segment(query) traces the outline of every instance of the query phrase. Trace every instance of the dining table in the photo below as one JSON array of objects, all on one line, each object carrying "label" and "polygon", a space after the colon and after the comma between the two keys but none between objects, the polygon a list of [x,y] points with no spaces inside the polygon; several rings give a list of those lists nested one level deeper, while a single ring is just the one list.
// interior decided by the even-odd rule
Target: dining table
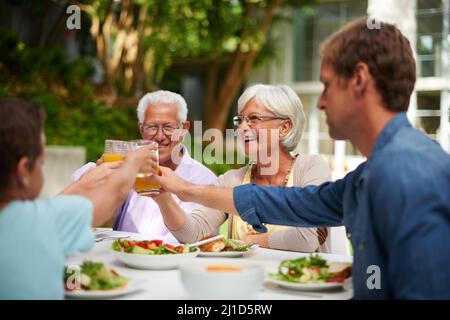
[{"label": "dining table", "polygon": [[[142,281],[142,285],[139,290],[128,294],[112,298],[113,299],[156,300],[188,300],[192,299],[183,285],[179,269],[159,270],[146,270],[131,268],[115,258],[112,249],[112,242],[118,238],[142,240],[160,239],[164,241],[164,237],[151,237],[141,234],[103,229],[96,229],[96,242],[90,251],[77,253],[65,259],[65,266],[78,265],[87,260],[101,262],[106,266],[111,267],[121,275],[137,281]],[[350,280],[341,288],[332,290],[304,291],[284,288],[272,283],[265,281],[257,294],[249,299],[254,300],[350,300],[354,296]],[[270,249],[256,246],[250,253],[238,258],[225,258],[234,261],[250,261],[263,267],[266,275],[277,271],[279,265],[282,260],[306,257],[311,254],[298,252]],[[317,253],[327,261],[346,262],[352,263],[354,257],[327,253]],[[212,261],[219,258],[203,257],[195,257],[195,261]]]}]

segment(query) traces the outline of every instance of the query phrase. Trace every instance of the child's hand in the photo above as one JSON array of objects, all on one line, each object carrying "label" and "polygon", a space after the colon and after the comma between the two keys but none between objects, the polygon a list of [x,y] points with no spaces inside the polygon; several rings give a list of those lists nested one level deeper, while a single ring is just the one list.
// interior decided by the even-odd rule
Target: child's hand
[{"label": "child's hand", "polygon": [[109,175],[116,169],[122,166],[123,162],[105,162],[98,166],[90,169],[85,173],[81,176],[79,181],[83,184],[84,188],[89,189],[96,188],[100,186],[105,183]]}]

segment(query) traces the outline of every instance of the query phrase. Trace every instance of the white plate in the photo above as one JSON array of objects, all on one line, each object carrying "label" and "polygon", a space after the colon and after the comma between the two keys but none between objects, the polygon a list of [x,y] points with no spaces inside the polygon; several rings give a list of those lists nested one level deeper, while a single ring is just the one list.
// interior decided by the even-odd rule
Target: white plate
[{"label": "white plate", "polygon": [[83,290],[65,291],[65,297],[72,299],[104,299],[117,297],[129,294],[141,289],[146,280],[130,279],[125,287],[109,290]]},{"label": "white plate", "polygon": [[266,276],[265,282],[278,285],[283,288],[294,290],[305,291],[319,291],[337,289],[342,289],[345,283],[300,283],[290,282],[274,279],[270,276]]},{"label": "white plate", "polygon": [[197,252],[190,253],[168,254],[155,255],[137,254],[128,253],[112,250],[115,257],[120,261],[126,265],[133,268],[142,269],[156,270],[173,269],[178,268],[182,264],[190,261],[197,256]]},{"label": "white plate", "polygon": [[246,251],[230,251],[210,252],[200,252],[198,253],[198,257],[216,257],[231,258],[242,257],[246,255],[252,254],[254,250],[259,246],[257,245],[253,245]]},{"label": "white plate", "polygon": [[243,257],[244,255],[245,254],[249,252],[250,251],[241,252],[243,251],[224,251],[222,252],[199,252],[197,256],[200,257],[219,257],[232,258]]}]

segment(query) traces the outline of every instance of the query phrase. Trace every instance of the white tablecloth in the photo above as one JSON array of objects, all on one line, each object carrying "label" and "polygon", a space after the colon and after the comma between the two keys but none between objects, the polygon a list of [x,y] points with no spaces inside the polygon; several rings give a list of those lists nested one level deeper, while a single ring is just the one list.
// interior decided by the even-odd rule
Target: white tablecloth
[{"label": "white tablecloth", "polygon": [[[128,295],[119,297],[119,299],[175,300],[190,299],[189,295],[184,289],[181,280],[179,270],[141,270],[129,268],[113,257],[111,246],[112,240],[104,240],[104,241],[96,243],[93,249],[86,253],[79,253],[65,260],[67,265],[74,264],[79,264],[84,260],[100,261],[112,267],[122,275],[135,279],[144,279],[146,280],[141,290]],[[311,299],[315,300],[320,299],[325,299],[340,300],[351,299],[353,295],[351,288],[346,288],[345,290],[313,292],[307,292],[284,289],[272,284],[265,283],[262,290],[253,298],[257,300],[272,300]],[[309,255],[302,253],[261,248],[255,248],[253,254],[240,258],[228,258],[231,259],[242,259],[260,264],[264,267],[266,272],[276,272],[278,266],[280,261],[286,259],[292,259]],[[327,254],[319,254],[324,258],[330,261],[335,261],[352,262],[352,257],[346,256]],[[113,232],[114,235],[130,235],[132,239],[144,239],[142,235],[119,232]],[[210,261],[218,258],[203,258],[197,257],[198,260]]]}]

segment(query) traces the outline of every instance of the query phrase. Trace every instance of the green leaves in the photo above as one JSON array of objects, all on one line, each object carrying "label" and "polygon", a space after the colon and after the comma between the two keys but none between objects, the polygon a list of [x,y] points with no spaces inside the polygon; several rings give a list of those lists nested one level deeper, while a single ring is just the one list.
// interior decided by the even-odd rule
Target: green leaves
[{"label": "green leaves", "polygon": [[[277,274],[272,274],[272,276],[279,280],[291,282],[326,281],[331,277],[328,271],[327,261],[322,258],[317,254],[312,254],[307,257],[303,257],[296,259],[284,260],[280,263]],[[312,277],[308,277],[308,279],[302,279],[305,274],[312,274]]]},{"label": "green leaves", "polygon": [[252,245],[246,244],[240,241],[235,240],[231,239],[224,239],[224,240],[226,244],[225,251],[232,251],[245,252],[249,250]]},{"label": "green leaves", "polygon": [[105,138],[128,139],[134,139],[139,137],[136,121],[135,104],[130,109],[123,106],[112,108],[96,99],[93,86],[89,82],[89,77],[91,73],[91,66],[86,60],[80,59],[72,62],[66,61],[64,54],[60,48],[44,49],[27,47],[14,34],[0,32],[0,94],[5,95],[12,95],[21,97],[39,104],[45,109],[47,114],[45,131],[48,145],[80,145],[87,148],[87,161],[95,161],[103,152],[103,146]]},{"label": "green leaves", "polygon": [[84,261],[81,267],[81,271],[85,274],[92,278],[93,277],[103,268],[103,263],[98,262],[98,263],[91,261]]}]

